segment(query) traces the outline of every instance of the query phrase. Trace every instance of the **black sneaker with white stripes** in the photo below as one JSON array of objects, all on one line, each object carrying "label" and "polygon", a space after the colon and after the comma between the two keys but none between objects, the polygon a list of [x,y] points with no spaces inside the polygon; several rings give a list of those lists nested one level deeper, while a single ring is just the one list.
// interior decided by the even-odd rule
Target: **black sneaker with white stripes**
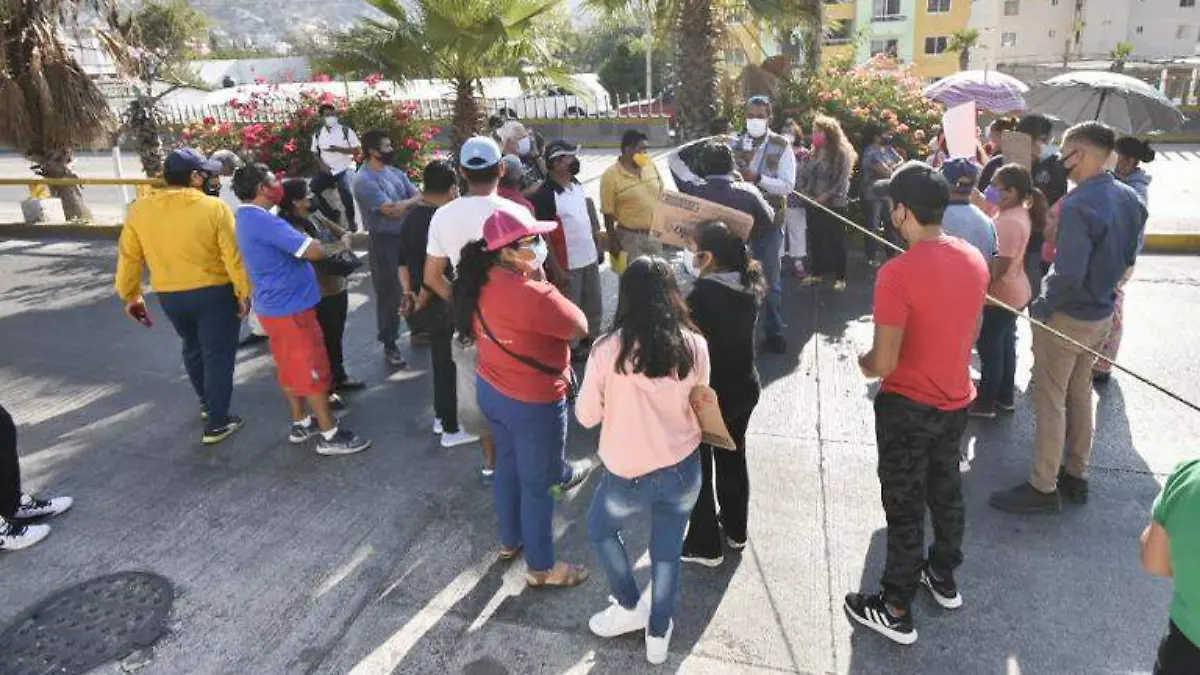
[{"label": "black sneaker with white stripes", "polygon": [[34,545],[50,534],[50,527],[42,524],[30,525],[14,522],[10,522],[0,518],[0,552],[21,550]]},{"label": "black sneaker with white stripes", "polygon": [[910,645],[916,642],[918,635],[914,627],[910,611],[898,616],[892,613],[883,598],[882,593],[871,595],[851,593],[845,596],[844,608],[848,616],[856,622],[881,634],[899,644]]},{"label": "black sneaker with white stripes", "polygon": [[58,515],[70,509],[73,504],[73,498],[64,496],[44,499],[27,494],[22,494],[14,519],[19,520],[32,519]]},{"label": "black sneaker with white stripes", "polygon": [[930,593],[936,602],[944,609],[957,609],[963,606],[963,599],[958,590],[952,575],[946,575],[941,579],[926,563],[921,570],[920,582]]},{"label": "black sneaker with white stripes", "polygon": [[293,422],[290,428],[288,439],[291,444],[301,444],[314,437],[321,431],[311,416],[302,422]]},{"label": "black sneaker with white stripes", "polygon": [[361,438],[348,429],[342,428],[337,430],[332,439],[326,439],[323,434],[318,441],[316,451],[322,455],[344,455],[353,454],[367,449],[371,446],[372,441]]}]

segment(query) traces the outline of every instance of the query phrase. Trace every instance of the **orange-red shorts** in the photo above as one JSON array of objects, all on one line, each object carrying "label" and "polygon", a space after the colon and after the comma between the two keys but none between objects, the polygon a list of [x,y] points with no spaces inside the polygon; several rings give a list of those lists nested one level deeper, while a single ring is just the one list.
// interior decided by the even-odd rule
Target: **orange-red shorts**
[{"label": "orange-red shorts", "polygon": [[258,316],[268,335],[271,351],[277,365],[279,385],[287,394],[299,397],[316,396],[329,393],[331,386],[330,366],[322,332],[314,308],[297,314],[281,317]]}]

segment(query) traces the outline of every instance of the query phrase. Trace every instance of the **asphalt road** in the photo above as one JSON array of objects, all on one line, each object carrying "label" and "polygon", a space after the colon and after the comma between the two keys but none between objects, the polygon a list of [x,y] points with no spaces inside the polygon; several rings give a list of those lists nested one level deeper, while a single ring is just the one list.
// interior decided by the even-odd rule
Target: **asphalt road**
[{"label": "asphalt road", "polygon": [[[494,564],[495,525],[489,492],[477,484],[478,454],[472,447],[443,451],[430,433],[431,389],[427,352],[415,351],[410,369],[389,374],[374,343],[374,309],[367,279],[354,279],[347,342],[349,370],[372,386],[354,397],[347,424],[377,443],[362,455],[330,459],[286,443],[287,416],[267,353],[252,350],[239,358],[234,406],[249,424],[234,440],[211,449],[200,446],[197,406],[179,363],[178,342],[162,318],[150,331],[124,320],[111,291],[113,243],[9,240],[0,244],[0,399],[17,415],[27,487],[75,496],[75,510],[53,522],[52,537],[29,551],[0,556],[0,625],[40,598],[72,584],[117,570],[142,569],[164,574],[178,587],[170,634],[145,655],[145,675],[406,673],[491,674],[660,672],[766,674],[1078,675],[1148,673],[1165,623],[1171,584],[1139,571],[1138,537],[1160,483],[1177,461],[1195,456],[1200,415],[1119,374],[1097,398],[1097,436],[1090,504],[1055,517],[1012,517],[988,508],[987,495],[1027,477],[1033,437],[1032,401],[1022,393],[1016,416],[970,427],[964,449],[974,458],[965,477],[968,524],[965,563],[958,576],[967,605],[951,615],[922,595],[914,607],[921,641],[907,648],[852,628],[840,609],[845,592],[876,586],[884,555],[884,519],[878,498],[870,393],[852,358],[869,337],[870,273],[855,261],[847,293],[787,287],[790,353],[759,360],[766,391],[752,421],[748,452],[752,483],[750,546],[717,569],[685,567],[671,659],[660,670],[647,667],[638,637],[604,641],[589,635],[587,618],[606,604],[602,574],[573,591],[526,590],[520,565]],[[1200,330],[1200,272],[1195,258],[1150,256],[1141,261],[1127,296],[1125,363],[1200,401]],[[585,515],[594,484],[562,502],[556,516],[557,546],[566,560],[596,564],[586,539]],[[637,522],[628,533],[641,581],[648,575],[646,522]],[[580,458],[595,451],[595,435],[571,429],[569,455]],[[1019,389],[1027,387],[1030,342],[1021,328]],[[614,279],[605,271],[609,312]]]},{"label": "asphalt road", "polygon": [[[1200,222],[1195,205],[1200,203],[1200,145],[1173,145],[1160,147],[1157,161],[1144,166],[1153,178],[1150,190],[1151,211],[1148,232],[1200,232]],[[88,187],[87,200],[99,222],[114,223],[123,219],[123,197],[119,187]],[[598,181],[600,174],[616,159],[614,150],[584,150],[580,180],[586,183],[593,198],[598,198]],[[117,176],[115,163],[111,154],[80,154],[76,162],[76,171],[80,176],[97,178]],[[20,201],[28,195],[25,188],[0,187],[0,223],[21,221]],[[28,164],[18,156],[0,153],[0,178],[20,178],[29,176]],[[123,176],[142,176],[136,155],[127,154],[122,157]],[[666,176],[664,159],[660,156],[659,163]],[[653,154],[660,155],[665,151],[659,150]]]}]

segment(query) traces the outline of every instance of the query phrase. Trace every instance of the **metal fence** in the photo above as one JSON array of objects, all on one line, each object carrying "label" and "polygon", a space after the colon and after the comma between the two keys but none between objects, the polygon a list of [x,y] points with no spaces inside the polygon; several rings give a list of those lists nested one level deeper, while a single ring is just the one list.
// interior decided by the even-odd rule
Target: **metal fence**
[{"label": "metal fence", "polygon": [[[596,102],[592,97],[569,96],[530,96],[502,99],[477,99],[482,111],[488,116],[495,115],[519,118],[524,120],[619,119],[673,118],[674,114],[672,103],[663,101],[661,97],[650,99],[639,99],[631,95],[615,95],[611,101]],[[180,105],[159,107],[164,119],[168,124],[193,124],[209,119],[219,123],[252,123],[285,122],[294,114],[296,103],[286,102],[263,102],[250,112],[227,105]],[[447,120],[453,116],[453,99],[424,99],[420,100],[394,100],[395,105],[409,105],[414,118],[428,121]]]}]

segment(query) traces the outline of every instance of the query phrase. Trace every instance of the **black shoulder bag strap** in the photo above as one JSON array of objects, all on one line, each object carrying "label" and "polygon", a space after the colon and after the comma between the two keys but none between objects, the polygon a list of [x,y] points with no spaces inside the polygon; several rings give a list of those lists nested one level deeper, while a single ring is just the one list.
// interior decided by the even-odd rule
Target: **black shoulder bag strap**
[{"label": "black shoulder bag strap", "polygon": [[564,372],[530,357],[513,352],[502,342],[498,340],[488,325],[481,311],[477,310],[480,324],[488,338],[510,357],[535,370],[548,375],[564,378],[568,387],[567,400],[574,403],[578,389],[576,376],[573,369],[569,365],[564,374]]}]

